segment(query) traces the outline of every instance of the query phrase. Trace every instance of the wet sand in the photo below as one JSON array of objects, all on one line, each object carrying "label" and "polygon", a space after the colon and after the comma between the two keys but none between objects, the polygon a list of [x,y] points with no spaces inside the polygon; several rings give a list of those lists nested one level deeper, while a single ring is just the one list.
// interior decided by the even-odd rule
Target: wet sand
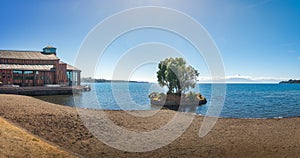
[{"label": "wet sand", "polygon": [[[103,143],[93,136],[89,130],[83,124],[75,108],[63,106],[45,102],[31,97],[12,95],[0,95],[0,116],[27,130],[33,134],[54,144],[66,150],[80,155],[83,157],[299,157],[300,153],[300,117],[275,119],[231,119],[223,118],[219,119],[212,130],[205,137],[201,138],[198,135],[199,129],[203,121],[204,116],[196,116],[192,123],[182,136],[178,138],[170,144],[155,150],[147,152],[132,152],[117,150]],[[123,111],[109,111],[87,110],[81,109],[80,111],[87,114],[87,116],[91,118],[99,116],[103,112],[117,125],[133,131],[150,131],[161,127],[169,122],[174,116],[176,112],[168,110],[162,110],[154,116],[146,117],[137,117],[130,115]],[[140,114],[146,114],[150,112],[141,111]],[[182,117],[186,115],[193,115],[184,113]],[[98,127],[101,127],[101,123]]]}]

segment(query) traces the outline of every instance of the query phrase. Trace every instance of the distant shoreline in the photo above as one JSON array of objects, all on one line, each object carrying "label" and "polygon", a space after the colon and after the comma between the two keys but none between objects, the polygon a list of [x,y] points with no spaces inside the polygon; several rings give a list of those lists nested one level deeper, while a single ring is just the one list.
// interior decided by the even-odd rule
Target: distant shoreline
[{"label": "distant shoreline", "polygon": [[84,78],[80,80],[84,83],[105,83],[109,82],[120,83],[148,83],[150,82],[142,81],[134,81],[118,80],[112,80],[100,79]]},{"label": "distant shoreline", "polygon": [[278,83],[280,84],[300,84],[300,80],[293,80],[291,79],[287,81],[282,81]]}]

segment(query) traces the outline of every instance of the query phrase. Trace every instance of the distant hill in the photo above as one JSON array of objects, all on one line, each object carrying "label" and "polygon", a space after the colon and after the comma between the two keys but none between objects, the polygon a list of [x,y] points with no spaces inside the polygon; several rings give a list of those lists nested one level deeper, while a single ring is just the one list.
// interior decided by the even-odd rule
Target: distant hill
[{"label": "distant hill", "polygon": [[278,83],[280,84],[300,84],[300,80],[294,80],[290,79],[289,81],[282,81]]},{"label": "distant hill", "polygon": [[137,83],[147,83],[149,82],[137,81],[133,81],[119,80],[113,80],[99,79],[86,78],[82,78],[81,80],[82,82],[97,83],[113,82],[122,82]]},{"label": "distant hill", "polygon": [[256,82],[250,79],[244,78],[233,77],[225,80],[227,81],[225,82],[230,83],[254,83]]}]

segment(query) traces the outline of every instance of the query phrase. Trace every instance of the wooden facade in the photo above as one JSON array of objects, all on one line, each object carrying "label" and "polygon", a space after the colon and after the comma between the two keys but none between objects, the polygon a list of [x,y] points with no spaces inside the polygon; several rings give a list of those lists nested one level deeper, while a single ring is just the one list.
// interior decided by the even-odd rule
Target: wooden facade
[{"label": "wooden facade", "polygon": [[49,84],[56,84],[68,86],[75,85],[80,85],[80,70],[72,66],[60,61],[60,60],[56,55],[56,48],[52,47],[47,47],[43,49],[43,52],[31,51],[6,51],[8,50],[0,51],[0,85],[8,85],[31,86],[43,86]]}]

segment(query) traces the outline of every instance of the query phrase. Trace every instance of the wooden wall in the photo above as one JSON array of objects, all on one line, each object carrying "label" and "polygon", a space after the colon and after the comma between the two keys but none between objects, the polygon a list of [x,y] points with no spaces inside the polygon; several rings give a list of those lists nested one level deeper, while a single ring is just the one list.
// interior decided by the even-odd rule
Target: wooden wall
[{"label": "wooden wall", "polygon": [[38,71],[38,74],[36,76],[36,80],[35,78],[36,84],[34,85],[38,86],[42,86],[46,84],[55,84],[55,72],[51,71]]},{"label": "wooden wall", "polygon": [[67,72],[66,74],[67,70],[67,64],[56,64],[55,67],[55,71],[56,69],[55,74],[56,78],[55,80],[56,84],[67,84]]},{"label": "wooden wall", "polygon": [[0,70],[0,76],[1,74],[0,81],[1,83],[2,81],[2,85],[11,85],[11,84],[23,86],[42,86],[46,84],[55,84],[55,72],[51,71],[32,71],[32,73],[23,73],[26,72],[30,72],[28,71],[19,71],[22,73],[14,73],[14,71],[12,70]]},{"label": "wooden wall", "polygon": [[[42,65],[53,65],[54,67],[55,68],[48,71],[42,71],[34,70],[30,71],[24,70],[15,70],[17,71],[12,70],[0,69],[0,82],[2,82],[2,85],[13,84],[23,86],[42,86],[46,84],[63,84],[68,85],[69,83],[67,73],[67,64],[64,63],[62,64],[59,63],[59,60],[31,60],[11,59],[0,59],[0,64],[11,64]],[[80,71],[73,71],[77,73],[76,79],[74,78],[76,85],[80,85]]]},{"label": "wooden wall", "polygon": [[0,82],[2,82],[2,84],[12,84],[13,83],[12,76],[12,70],[1,70],[0,68]]}]

